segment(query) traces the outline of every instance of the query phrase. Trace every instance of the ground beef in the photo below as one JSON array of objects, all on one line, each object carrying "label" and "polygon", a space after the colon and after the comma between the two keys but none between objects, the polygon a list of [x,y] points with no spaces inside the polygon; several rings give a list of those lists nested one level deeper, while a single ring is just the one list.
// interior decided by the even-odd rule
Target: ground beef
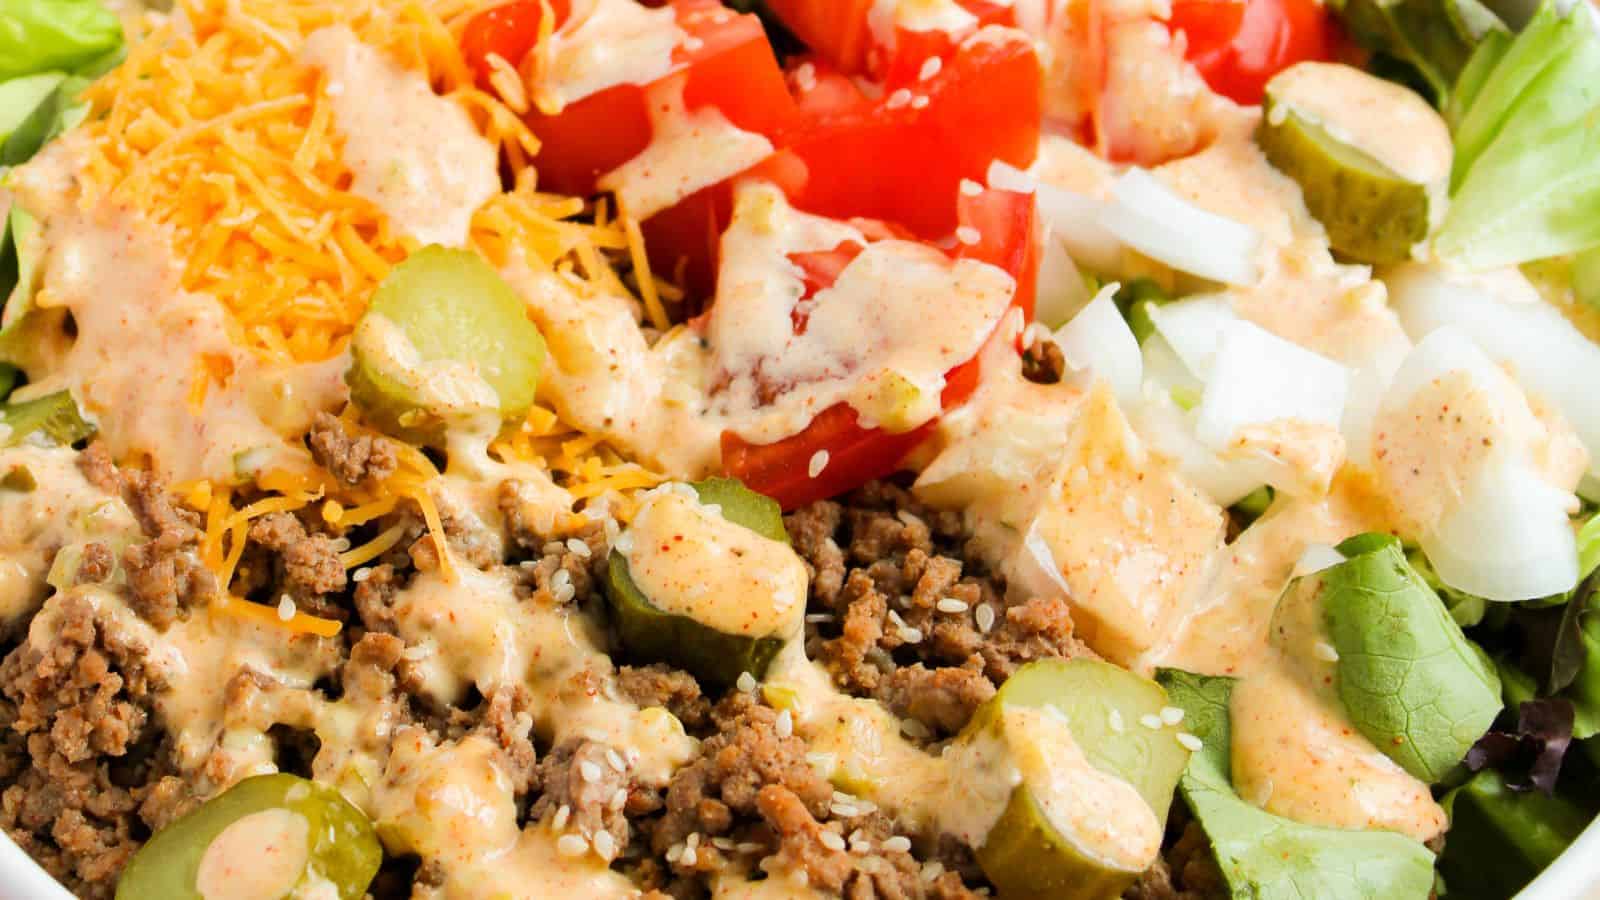
[{"label": "ground beef", "polygon": [[622,666],[619,672],[619,686],[622,694],[642,708],[663,707],[678,719],[690,733],[698,733],[711,721],[711,704],[702,694],[698,682],[688,672],[670,668],[662,663],[642,667]]},{"label": "ground beef", "polygon": [[102,442],[94,441],[75,459],[79,469],[89,483],[114,496],[121,492],[121,480],[110,453]]},{"label": "ground beef", "polygon": [[630,768],[624,753],[602,742],[579,738],[556,747],[539,765],[539,775],[544,791],[531,810],[532,819],[543,821],[556,817],[562,819],[564,829],[580,834],[598,847],[596,838],[603,833],[609,836],[611,856],[619,855],[628,845],[631,834],[627,813],[630,795]]},{"label": "ground beef", "polygon": [[396,630],[394,599],[401,587],[401,579],[394,565],[385,563],[358,573],[352,600],[358,615],[364,627],[370,632],[394,634]]},{"label": "ground beef", "polygon": [[368,480],[381,481],[394,473],[398,464],[397,447],[390,440],[365,434],[351,435],[343,420],[326,412],[317,414],[308,437],[308,443],[314,459],[345,485],[356,486]]},{"label": "ground beef", "polygon": [[1192,820],[1181,803],[1174,803],[1163,856],[1124,893],[1125,900],[1221,900],[1230,894],[1216,861],[1209,841],[1198,823]]},{"label": "ground beef", "polygon": [[78,568],[75,574],[75,581],[80,584],[104,582],[114,572],[115,558],[107,545],[100,542],[90,542],[84,546]]},{"label": "ground beef", "polygon": [[343,589],[346,585],[345,568],[339,557],[339,551],[333,539],[322,533],[309,533],[299,518],[291,513],[279,512],[265,515],[255,521],[249,529],[249,539],[259,547],[275,555],[279,589],[298,599],[307,599]]},{"label": "ground beef", "polygon": [[6,788],[0,794],[0,826],[53,875],[84,897],[110,896],[116,875],[149,829],[165,821],[168,810],[184,802],[187,792],[181,783],[167,776],[171,766],[148,758],[154,751],[140,745],[149,724],[151,693],[162,686],[142,665],[147,647],[98,614],[89,598],[71,591],[52,600],[45,614],[56,616],[50,648],[40,651],[27,642],[11,651],[0,664],[0,714],[8,738],[3,745]]},{"label": "ground beef", "polygon": [[808,653],[824,665],[841,688],[855,695],[876,697],[938,736],[956,733],[977,706],[1019,666],[1031,660],[1092,655],[1073,634],[1070,611],[1063,596],[1041,596],[1018,602],[1007,601],[1004,582],[966,549],[966,535],[958,516],[922,507],[904,488],[878,481],[836,502],[817,502],[785,517],[795,547],[814,574],[809,609],[815,614],[807,629]]},{"label": "ground beef", "polygon": [[[121,493],[138,522],[146,541],[128,546],[122,553],[122,564],[130,590],[129,605],[144,618],[159,629],[167,628],[185,609],[211,601],[218,591],[215,576],[200,562],[196,551],[201,537],[198,514],[174,504],[163,483],[153,474],[137,470],[123,470],[114,477],[120,481]],[[98,461],[86,464],[96,479],[110,479]]]}]

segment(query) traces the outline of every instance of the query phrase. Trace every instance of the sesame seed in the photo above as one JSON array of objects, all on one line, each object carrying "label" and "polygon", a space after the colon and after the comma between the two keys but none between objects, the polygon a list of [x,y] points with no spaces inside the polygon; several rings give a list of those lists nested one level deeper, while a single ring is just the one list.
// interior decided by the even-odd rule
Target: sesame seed
[{"label": "sesame seed", "polygon": [[887,839],[882,842],[882,848],[888,852],[909,852],[912,846],[909,838],[900,835],[896,835]]},{"label": "sesame seed", "polygon": [[852,852],[860,854],[865,854],[871,852],[873,845],[870,839],[864,836],[858,828],[851,836],[849,843]]},{"label": "sesame seed", "polygon": [[900,88],[891,93],[888,98],[886,103],[887,109],[896,109],[904,107],[911,103],[913,98],[911,93],[908,89]]},{"label": "sesame seed", "polygon": [[679,862],[684,852],[684,846],[681,844],[675,844],[669,848],[666,854],[666,858],[669,863],[675,863]]},{"label": "sesame seed", "polygon": [[926,527],[926,523],[919,517],[908,510],[901,509],[897,512],[896,518],[908,527]]},{"label": "sesame seed", "polygon": [[1313,652],[1318,659],[1329,662],[1337,662],[1340,658],[1336,649],[1330,644],[1324,641],[1318,640],[1313,647]]},{"label": "sesame seed", "polygon": [[615,810],[620,810],[625,806],[628,798],[628,790],[624,787],[619,787],[612,795],[608,805]]},{"label": "sesame seed", "polygon": [[736,681],[736,687],[740,692],[747,693],[753,692],[757,686],[757,682],[750,672],[746,671],[741,673]]},{"label": "sesame seed", "polygon": [[571,812],[571,807],[566,804],[561,804],[552,820],[552,826],[553,830],[558,831],[564,829],[570,818]]},{"label": "sesame seed", "polygon": [[681,864],[688,867],[696,865],[698,858],[697,850],[693,847],[686,846],[683,851],[680,860]]},{"label": "sesame seed", "polygon": [[914,109],[920,110],[926,108],[930,103],[929,98],[925,95],[919,95],[913,98],[910,105]]},{"label": "sesame seed", "polygon": [[761,852],[765,850],[765,846],[759,843],[751,842],[739,842],[734,849],[738,852],[744,854],[752,854]]},{"label": "sesame seed", "polygon": [[827,613],[814,613],[805,615],[805,622],[812,624],[824,624],[833,622],[837,619],[833,614]]},{"label": "sesame seed", "polygon": [[831,831],[822,831],[819,840],[826,848],[836,851],[843,851],[846,847],[846,842],[841,836]]},{"label": "sesame seed", "polygon": [[1119,710],[1115,709],[1111,709],[1109,713],[1109,725],[1112,731],[1116,733],[1120,733],[1124,732],[1125,728],[1123,717]]},{"label": "sesame seed", "polygon": [[802,887],[806,886],[809,882],[809,874],[804,868],[793,868],[788,875],[789,879],[796,884]]},{"label": "sesame seed", "polygon": [[352,574],[352,581],[357,584],[365,582],[372,575],[372,569],[367,567],[363,567],[355,570]]},{"label": "sesame seed", "polygon": [[591,556],[592,552],[588,544],[580,538],[574,537],[567,540],[566,547],[572,553],[580,557],[587,558]]},{"label": "sesame seed", "polygon": [[351,546],[350,540],[345,537],[339,537],[330,542],[330,546],[336,551],[342,553],[349,550]]},{"label": "sesame seed", "polygon": [[714,837],[711,841],[712,846],[724,851],[735,851],[736,845],[734,841],[725,837]]},{"label": "sesame seed", "polygon": [[977,229],[970,226],[962,226],[957,228],[956,233],[957,240],[961,243],[969,246],[977,244],[981,238],[981,234]]},{"label": "sesame seed", "polygon": [[960,183],[960,193],[965,196],[972,197],[980,195],[984,189],[982,185],[977,182],[970,179],[963,179]]},{"label": "sesame seed", "polygon": [[807,763],[813,767],[826,773],[832,771],[838,759],[835,754],[823,752],[806,752],[805,757]]},{"label": "sesame seed", "polygon": [[911,626],[902,627],[898,632],[898,636],[907,644],[915,644],[919,643],[923,640],[924,636],[923,632],[919,629]]},{"label": "sesame seed", "polygon": [[1141,716],[1139,720],[1140,724],[1146,728],[1153,730],[1159,730],[1162,726],[1162,721],[1159,716],[1152,714],[1146,714]]},{"label": "sesame seed", "polygon": [[562,856],[575,857],[584,855],[589,849],[588,841],[581,835],[568,833],[561,836],[557,842],[557,849]]},{"label": "sesame seed", "polygon": [[986,633],[990,632],[996,620],[996,614],[993,608],[987,604],[980,604],[976,609],[975,614],[975,618],[978,629],[982,633]]},{"label": "sesame seed", "polygon": [[797,68],[794,74],[797,86],[804,92],[814,89],[817,83],[815,66],[807,61]]},{"label": "sesame seed", "polygon": [[607,749],[605,756],[608,764],[616,771],[621,773],[626,771],[626,764],[619,753],[614,749]]},{"label": "sesame seed", "polygon": [[942,61],[937,57],[930,57],[922,63],[919,72],[919,80],[929,80],[936,76],[942,68]]},{"label": "sesame seed", "polygon": [[1163,724],[1170,726],[1174,726],[1183,721],[1186,712],[1181,708],[1170,706],[1166,706],[1160,710],[1159,715]]},{"label": "sesame seed", "polygon": [[691,36],[683,41],[684,48],[690,52],[696,52],[704,47],[704,40]]},{"label": "sesame seed", "polygon": [[277,609],[277,614],[279,619],[283,621],[289,621],[293,619],[296,612],[296,606],[293,600],[287,593],[281,596]]},{"label": "sesame seed", "polygon": [[602,859],[608,862],[616,856],[616,841],[608,831],[601,831],[594,836],[593,843],[595,851]]},{"label": "sesame seed", "polygon": [[929,735],[929,731],[923,723],[914,719],[907,718],[900,720],[899,726],[901,730],[905,735],[914,739],[926,739]]},{"label": "sesame seed", "polygon": [[966,612],[970,606],[965,602],[952,597],[940,598],[936,605],[937,610],[944,613],[953,614],[958,614]]},{"label": "sesame seed", "polygon": [[788,709],[781,711],[777,718],[775,726],[775,730],[779,737],[787,738],[793,735],[793,718],[791,713]]},{"label": "sesame seed", "polygon": [[1176,735],[1176,739],[1180,745],[1193,752],[1199,752],[1203,746],[1203,742],[1196,736],[1186,732],[1181,732]]},{"label": "sesame seed", "polygon": [[808,466],[808,476],[813,479],[817,478],[825,469],[829,461],[829,452],[826,450],[819,450],[811,456]]},{"label": "sesame seed", "polygon": [[829,809],[831,813],[840,818],[849,819],[860,815],[860,811],[855,806],[848,803],[836,801],[830,805]]},{"label": "sesame seed", "polygon": [[944,865],[940,862],[936,860],[925,863],[922,867],[920,875],[921,879],[926,882],[932,882],[937,880],[944,872]]},{"label": "sesame seed", "polygon": [[591,761],[585,760],[579,764],[579,774],[584,782],[597,782],[603,773],[599,765]]}]

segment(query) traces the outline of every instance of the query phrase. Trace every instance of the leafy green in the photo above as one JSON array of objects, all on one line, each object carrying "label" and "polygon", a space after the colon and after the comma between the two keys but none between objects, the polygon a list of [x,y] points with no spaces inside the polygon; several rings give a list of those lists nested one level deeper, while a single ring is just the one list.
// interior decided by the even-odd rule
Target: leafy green
[{"label": "leafy green", "polygon": [[1185,728],[1202,741],[1202,749],[1191,757],[1180,784],[1180,792],[1205,831],[1232,897],[1256,900],[1300,900],[1309,896],[1331,900],[1402,900],[1428,897],[1434,885],[1432,854],[1421,844],[1394,832],[1345,830],[1301,824],[1263,811],[1236,796],[1229,777],[1230,745],[1229,703],[1232,679],[1200,676],[1165,669],[1157,675],[1174,705],[1185,710]]},{"label": "leafy green", "polygon": [[1384,535],[1361,535],[1338,546],[1348,559],[1321,572],[1324,623],[1337,654],[1338,693],[1352,722],[1371,741],[1415,777],[1431,783],[1440,780],[1490,726],[1501,707],[1499,680],[1489,660],[1467,639],[1440,600],[1405,559],[1399,539]]},{"label": "leafy green", "polygon": [[1600,155],[1592,151],[1600,137],[1600,40],[1582,3],[1564,16],[1548,2],[1504,49],[1490,46],[1469,66],[1451,116],[1454,121],[1455,158],[1451,181],[1453,201],[1433,246],[1440,257],[1470,269],[1486,269],[1576,252],[1600,245]]},{"label": "leafy green", "polygon": [[0,84],[0,147],[9,137],[55,90],[67,76],[58,72],[48,72],[13,79]]},{"label": "leafy green", "polygon": [[1420,549],[1413,549],[1406,553],[1407,561],[1417,573],[1441,599],[1457,624],[1465,629],[1482,623],[1489,606],[1488,601],[1483,597],[1463,592],[1444,584]]},{"label": "leafy green", "polygon": [[1563,797],[1510,790],[1498,773],[1488,769],[1445,796],[1443,803],[1452,825],[1439,864],[1452,898],[1499,900],[1512,896],[1563,852],[1591,820],[1592,812]]},{"label": "leafy green", "polygon": [[77,76],[64,77],[51,92],[15,127],[0,146],[0,166],[16,166],[28,161],[53,138],[78,124],[87,113],[87,107],[78,101],[78,96],[89,83],[88,79]]},{"label": "leafy green", "polygon": [[1505,31],[1505,26],[1491,11],[1475,0],[1336,0],[1331,4],[1358,42],[1387,58],[1408,65],[1426,85],[1436,103],[1445,103],[1458,76],[1467,64],[1475,46],[1489,34]]},{"label": "leafy green", "polygon": [[0,81],[47,71],[75,72],[98,67],[121,51],[123,34],[119,18],[97,0],[7,0],[0,18]]}]

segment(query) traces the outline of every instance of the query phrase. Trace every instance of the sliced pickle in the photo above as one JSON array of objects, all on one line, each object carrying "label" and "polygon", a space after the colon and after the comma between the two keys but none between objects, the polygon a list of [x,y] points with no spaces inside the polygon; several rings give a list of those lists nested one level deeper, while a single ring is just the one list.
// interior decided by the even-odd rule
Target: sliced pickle
[{"label": "sliced pickle", "polygon": [[[666,611],[653,604],[631,577],[626,556],[614,549],[609,557],[605,586],[612,619],[622,643],[630,654],[642,660],[666,662],[689,671],[702,681],[717,687],[732,686],[746,671],[759,680],[791,635],[783,634],[750,635],[726,632],[690,616]],[[777,502],[744,487],[735,479],[715,478],[693,484],[699,503],[717,508],[723,518],[768,540],[789,543]]]},{"label": "sliced pickle", "polygon": [[30,400],[0,405],[0,422],[8,430],[0,440],[0,446],[14,446],[37,433],[58,444],[70,445],[94,435],[95,427],[83,419],[69,391],[63,390]]},{"label": "sliced pickle", "polygon": [[274,774],[248,778],[158,832],[132,858],[119,877],[116,900],[199,900],[233,895],[223,886],[250,878],[251,896],[336,896],[344,900],[356,900],[364,895],[383,858],[376,832],[367,817],[336,790],[290,774]]},{"label": "sliced pickle", "polygon": [[[976,852],[978,861],[1003,898],[1081,900],[1116,897],[1135,880],[1158,848],[1168,809],[1190,752],[1177,740],[1182,724],[1168,723],[1173,714],[1164,690],[1152,681],[1100,660],[1039,661],[1019,669],[975,715],[961,741],[999,738],[1022,778]],[[1063,796],[1059,776],[1077,751],[1109,790],[1097,811],[1086,794]],[[1077,750],[1068,752],[1019,728],[1009,711],[1032,710],[1067,730]],[[1064,831],[1062,816],[1050,814],[1050,808],[1090,809]]]},{"label": "sliced pickle", "polygon": [[[1332,248],[1348,258],[1370,264],[1396,263],[1411,258],[1412,248],[1425,240],[1440,217],[1450,166],[1449,136],[1436,112],[1417,96],[1403,88],[1350,67],[1334,64],[1304,63],[1287,69],[1268,84],[1263,118],[1255,138],[1271,164],[1300,184],[1308,210],[1325,226]],[[1382,160],[1345,135],[1372,129],[1372,108],[1404,112],[1399,122],[1385,127],[1411,129],[1405,160]],[[1348,103],[1332,105],[1327,96],[1353,95]],[[1331,120],[1333,108],[1343,111],[1340,120]]]},{"label": "sliced pickle", "polygon": [[352,398],[371,421],[398,437],[422,443],[442,443],[446,427],[454,422],[474,422],[492,416],[507,422],[521,419],[532,405],[546,348],[538,328],[525,315],[523,302],[487,263],[470,251],[428,246],[411,255],[384,278],[357,327],[352,341],[353,362],[347,376]]}]

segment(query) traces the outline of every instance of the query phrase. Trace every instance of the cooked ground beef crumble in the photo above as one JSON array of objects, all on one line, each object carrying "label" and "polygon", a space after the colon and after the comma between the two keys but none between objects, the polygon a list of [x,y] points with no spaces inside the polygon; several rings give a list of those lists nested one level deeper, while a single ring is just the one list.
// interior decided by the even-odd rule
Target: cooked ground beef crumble
[{"label": "cooked ground beef crumble", "polygon": [[[424,692],[423,677],[396,630],[396,596],[406,584],[441,561],[415,512],[401,511],[364,529],[403,525],[403,541],[349,579],[338,557],[339,535],[309,509],[257,518],[234,592],[267,599],[286,595],[304,610],[345,621],[336,679],[315,689],[322,697],[381,706],[394,722],[422,726],[442,741],[480,733],[502,749],[524,821],[559,820],[608,845],[618,868],[657,898],[704,899],[721,871],[755,877],[781,866],[803,871],[810,886],[851,898],[972,898],[989,890],[968,849],[951,839],[929,848],[907,838],[883,810],[837,793],[806,759],[806,745],[758,692],[737,688],[712,696],[687,672],[641,661],[618,670],[618,690],[641,706],[666,708],[700,744],[663,790],[642,786],[617,748],[586,738],[546,747],[535,735],[532,697],[517,687],[443,707]],[[130,504],[143,536],[117,557],[103,544],[84,548],[73,586],[50,604],[57,636],[47,652],[34,649],[19,628],[0,665],[0,824],[30,854],[81,897],[108,897],[122,866],[149,835],[199,803],[194,782],[179,777],[172,742],[160,726],[152,695],[164,687],[144,665],[145,650],[131,630],[97,611],[92,591],[124,590],[133,610],[159,630],[182,618],[220,589],[192,552],[200,537],[198,518],[143,472],[117,470],[96,446],[80,456],[87,479]],[[1088,655],[1061,599],[1008,600],[1004,582],[969,553],[960,517],[923,508],[904,488],[880,481],[836,502],[819,502],[785,517],[796,548],[812,574],[805,638],[807,649],[847,694],[878,699],[903,720],[906,735],[927,745],[951,737],[1017,666],[1034,659]],[[510,574],[524,602],[566,603],[593,612],[609,543],[600,523],[557,540],[513,513],[505,546],[478,521],[457,512],[445,516],[446,535],[456,562]],[[1218,897],[1222,889],[1203,837],[1178,809],[1163,858],[1127,894],[1141,899]],[[380,442],[354,443],[333,423],[319,421],[312,446],[346,483],[380,475],[392,460]],[[444,877],[433,866],[391,857],[369,891],[373,897],[405,896]],[[279,768],[307,777],[317,749],[314,734],[274,725]],[[268,675],[245,669],[226,685],[231,700],[246,709],[284,689]],[[502,485],[502,506],[515,513],[516,485]],[[111,580],[119,564],[127,586]]]}]

